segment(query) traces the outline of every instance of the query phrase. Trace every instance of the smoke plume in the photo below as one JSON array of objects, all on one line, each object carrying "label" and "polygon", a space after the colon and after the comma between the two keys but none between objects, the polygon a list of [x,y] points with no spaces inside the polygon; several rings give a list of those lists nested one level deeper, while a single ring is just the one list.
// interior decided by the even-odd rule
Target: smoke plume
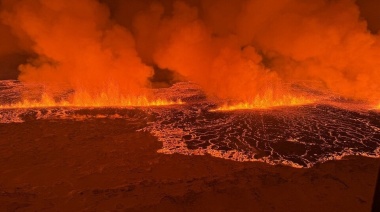
[{"label": "smoke plume", "polygon": [[5,23],[12,27],[15,34],[22,40],[27,40],[30,44],[29,48],[36,54],[28,63],[18,66],[21,72],[19,79],[26,82],[35,82],[47,84],[68,83],[73,89],[84,91],[90,95],[96,95],[102,92],[106,92],[111,87],[121,93],[134,94],[148,85],[148,79],[152,74],[152,69],[142,63],[136,51],[133,37],[130,31],[111,20],[108,8],[104,5],[94,0],[73,1],[59,0],[23,0],[15,2],[9,2],[8,9],[3,12],[3,19]]},{"label": "smoke plume", "polygon": [[[380,78],[380,39],[374,18],[364,19],[357,2],[353,0],[270,0],[266,1],[256,0],[156,0],[134,1],[110,0],[84,0],[80,1],[60,0],[22,0],[18,1],[2,0],[2,23],[11,29],[13,43],[23,50],[30,53],[29,62],[19,65],[19,79],[26,82],[37,82],[46,84],[69,83],[75,90],[85,90],[94,95],[112,85],[125,95],[133,95],[150,86],[149,80],[153,75],[153,67],[170,70],[185,78],[200,85],[209,96],[248,101],[270,90],[274,96],[286,93],[288,84],[299,81],[318,81],[323,83],[327,89],[340,95],[351,98],[378,101],[380,94],[380,86],[378,82]],[[360,0],[359,5],[366,1]]]}]

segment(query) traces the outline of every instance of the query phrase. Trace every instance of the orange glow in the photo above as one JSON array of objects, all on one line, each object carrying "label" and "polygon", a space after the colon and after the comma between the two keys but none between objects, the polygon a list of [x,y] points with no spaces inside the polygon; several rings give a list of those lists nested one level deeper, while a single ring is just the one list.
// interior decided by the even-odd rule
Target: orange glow
[{"label": "orange glow", "polygon": [[[313,1],[294,0],[278,1],[237,0],[199,1],[188,0],[176,1],[158,0],[140,1],[136,4],[131,1],[112,1],[115,5],[110,7],[110,1],[90,0],[73,1],[61,0],[21,0],[17,1],[5,0],[1,3],[0,24],[6,25],[0,31],[9,31],[8,37],[0,35],[7,45],[0,46],[0,53],[15,48],[21,48],[20,54],[26,53],[27,60],[20,60],[18,80],[24,83],[41,84],[47,87],[61,83],[67,84],[71,90],[79,91],[84,90],[90,94],[74,94],[85,97],[69,99],[69,103],[52,101],[24,102],[19,105],[65,105],[82,106],[157,105],[166,104],[164,100],[153,100],[140,90],[151,88],[154,77],[165,83],[181,80],[191,81],[199,85],[206,96],[233,100],[239,103],[221,108],[240,109],[267,108],[280,106],[306,104],[313,102],[303,97],[286,96],[283,84],[289,84],[295,81],[317,81],[324,85],[320,88],[349,99],[375,101],[380,97],[380,37],[378,32],[368,31],[368,25],[354,0],[344,1],[317,0]],[[110,83],[117,88],[121,95],[102,94]],[[274,97],[262,96],[269,89],[274,89]],[[0,79],[3,71],[9,69],[3,67],[0,71]],[[165,69],[169,74],[159,73]],[[9,44],[19,41],[17,45]],[[115,2],[125,2],[119,5]]]},{"label": "orange glow", "polygon": [[285,95],[279,98],[274,98],[271,92],[267,92],[265,95],[261,96],[256,96],[256,98],[251,101],[242,102],[230,104],[224,104],[223,106],[211,111],[225,111],[244,110],[265,109],[274,108],[272,107],[292,106],[305,105],[314,103],[317,100],[312,98],[301,96],[299,96]]},{"label": "orange glow", "polygon": [[184,103],[180,100],[173,101],[159,98],[157,99],[150,99],[145,96],[139,96],[127,97],[121,96],[118,98],[110,98],[110,96],[104,93],[96,97],[92,97],[86,93],[79,93],[73,97],[71,101],[63,100],[59,101],[55,101],[52,97],[46,94],[42,94],[41,100],[38,101],[34,100],[24,100],[21,102],[5,105],[0,105],[0,109],[8,109],[31,108],[37,108],[60,107],[77,107],[82,108],[107,107],[139,107],[158,106],[179,105]]}]

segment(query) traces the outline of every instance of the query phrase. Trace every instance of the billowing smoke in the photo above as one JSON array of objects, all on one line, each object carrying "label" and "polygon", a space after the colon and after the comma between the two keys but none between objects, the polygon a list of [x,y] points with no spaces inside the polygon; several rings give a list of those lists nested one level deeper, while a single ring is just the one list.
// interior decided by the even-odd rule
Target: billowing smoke
[{"label": "billowing smoke", "polygon": [[363,18],[355,0],[235,0],[152,0],[138,1],[104,0],[100,1],[92,0],[73,1],[63,0],[21,0],[16,2],[9,0],[2,0],[2,22],[10,28],[23,49],[32,53],[28,63],[20,65],[20,80],[28,82],[41,82],[46,84],[69,83],[74,89],[97,93],[111,84],[127,95],[134,93],[149,86],[149,80],[153,75],[153,67],[170,70],[187,79],[196,82],[211,96],[241,100],[250,100],[270,90],[275,95],[282,95],[287,89],[285,85],[299,81],[321,81],[327,89],[350,98],[378,101],[380,94],[380,86],[378,82],[380,78],[380,39],[376,27],[368,27],[367,21]]},{"label": "billowing smoke", "polygon": [[152,74],[153,70],[142,63],[136,51],[133,36],[127,29],[110,20],[109,10],[105,5],[93,0],[70,1],[62,0],[23,0],[19,1],[10,1],[4,4],[8,7],[2,14],[4,23],[12,27],[13,31],[22,41],[30,43],[29,47],[37,56],[30,58],[29,62],[18,66],[21,72],[19,79],[26,82],[35,82],[47,84],[67,83],[76,90],[83,91],[91,96],[110,91],[129,95],[138,94],[142,88],[148,86],[148,79]]}]

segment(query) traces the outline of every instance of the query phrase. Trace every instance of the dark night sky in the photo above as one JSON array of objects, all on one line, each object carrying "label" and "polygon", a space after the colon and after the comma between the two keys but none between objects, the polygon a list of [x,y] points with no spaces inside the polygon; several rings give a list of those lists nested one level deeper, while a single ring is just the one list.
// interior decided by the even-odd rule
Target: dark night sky
[{"label": "dark night sky", "polygon": [[380,28],[380,1],[376,0],[357,0],[357,3],[359,6],[363,17],[367,20],[369,29],[373,32],[377,32]]}]

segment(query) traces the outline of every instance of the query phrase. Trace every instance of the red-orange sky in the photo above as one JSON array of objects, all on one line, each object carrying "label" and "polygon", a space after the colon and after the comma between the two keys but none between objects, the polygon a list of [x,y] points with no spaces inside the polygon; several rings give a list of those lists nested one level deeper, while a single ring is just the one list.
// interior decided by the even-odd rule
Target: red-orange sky
[{"label": "red-orange sky", "polygon": [[196,82],[211,96],[244,100],[249,100],[267,89],[283,89],[282,82],[302,80],[315,80],[323,82],[328,89],[347,97],[379,101],[380,97],[380,86],[377,82],[380,78],[380,40],[378,32],[380,28],[380,2],[371,0],[287,0],[281,1],[239,0],[235,1],[225,0],[161,0],[157,1],[89,0],[78,1],[62,0],[1,0],[1,14],[0,79],[18,78],[26,82],[37,82],[49,84],[60,83],[67,83],[75,89],[80,89],[95,93],[101,92],[110,84],[127,94],[143,88],[150,87],[150,80],[158,69],[170,70],[187,79]]}]

